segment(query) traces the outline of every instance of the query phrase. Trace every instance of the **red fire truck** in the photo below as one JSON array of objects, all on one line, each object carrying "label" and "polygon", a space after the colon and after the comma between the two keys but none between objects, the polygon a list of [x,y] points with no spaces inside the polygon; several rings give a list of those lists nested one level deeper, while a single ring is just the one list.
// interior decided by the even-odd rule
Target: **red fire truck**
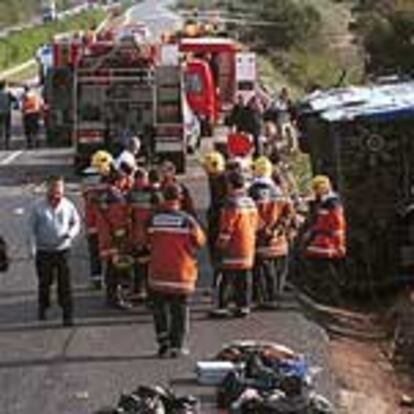
[{"label": "red fire truck", "polygon": [[99,39],[72,36],[55,40],[54,48],[55,62],[46,82],[45,93],[48,108],[47,125],[50,138],[60,133],[73,142],[75,149],[75,164],[78,169],[86,165],[92,153],[100,148],[115,149],[121,136],[132,133],[141,136],[147,155],[153,159],[169,159],[175,163],[179,171],[185,171],[187,148],[197,146],[198,140],[187,127],[189,109],[186,103],[183,82],[183,70],[176,45],[152,45],[146,42],[140,42],[133,36],[118,36],[119,31],[116,36],[103,36]]},{"label": "red fire truck", "polygon": [[185,74],[187,99],[194,113],[199,117],[202,127],[203,135],[211,135],[213,128],[217,123],[221,112],[228,112],[235,101],[236,95],[240,94],[244,95],[246,100],[255,93],[257,84],[257,76],[256,57],[254,53],[243,51],[240,43],[228,37],[205,34],[201,26],[189,35],[185,30],[181,33],[174,36],[169,40],[178,44],[180,52],[186,57],[187,63]]}]

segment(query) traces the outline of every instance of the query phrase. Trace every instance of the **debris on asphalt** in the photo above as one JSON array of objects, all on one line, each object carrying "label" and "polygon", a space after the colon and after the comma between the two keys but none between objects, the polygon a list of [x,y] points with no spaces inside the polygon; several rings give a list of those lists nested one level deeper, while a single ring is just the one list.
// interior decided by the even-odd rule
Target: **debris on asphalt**
[{"label": "debris on asphalt", "polygon": [[200,414],[200,405],[198,399],[190,395],[182,396],[178,396],[169,389],[159,386],[139,386],[136,390],[128,394],[122,394],[115,408],[104,408],[97,411],[93,414]]},{"label": "debris on asphalt", "polygon": [[[261,341],[235,341],[226,346],[210,361],[202,361],[197,363],[197,376],[199,384],[218,384],[217,396],[217,407],[231,414],[332,414],[336,412],[332,403],[322,396],[316,393],[313,388],[311,370],[305,357],[282,345],[274,343]],[[218,383],[220,378],[222,383]]]}]

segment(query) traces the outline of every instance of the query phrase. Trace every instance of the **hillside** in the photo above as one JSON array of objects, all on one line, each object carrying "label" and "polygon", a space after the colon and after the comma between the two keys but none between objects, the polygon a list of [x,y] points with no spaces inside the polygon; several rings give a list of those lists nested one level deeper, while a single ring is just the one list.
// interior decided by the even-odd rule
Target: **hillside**
[{"label": "hillside", "polygon": [[[29,22],[39,13],[41,2],[41,0],[0,0],[0,27],[6,27],[21,23]],[[66,7],[74,1],[68,0],[58,0],[56,2],[58,9]]]}]

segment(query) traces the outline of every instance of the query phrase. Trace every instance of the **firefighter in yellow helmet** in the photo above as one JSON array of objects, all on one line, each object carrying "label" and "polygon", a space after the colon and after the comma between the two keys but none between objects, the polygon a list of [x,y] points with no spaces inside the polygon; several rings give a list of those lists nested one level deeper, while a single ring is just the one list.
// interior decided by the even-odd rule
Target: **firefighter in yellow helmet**
[{"label": "firefighter in yellow helmet", "polygon": [[98,173],[102,176],[105,177],[109,175],[111,171],[114,161],[112,155],[108,152],[104,150],[99,150],[93,154],[91,158],[91,167],[95,168]]},{"label": "firefighter in yellow helmet", "polygon": [[102,285],[103,277],[102,263],[100,258],[99,247],[99,239],[97,218],[98,212],[98,205],[97,200],[100,194],[106,190],[106,177],[110,174],[113,161],[111,154],[105,151],[101,150],[94,153],[91,158],[91,166],[83,172],[82,187],[82,191],[84,206],[87,237],[90,261],[90,279],[93,286],[98,288]]},{"label": "firefighter in yellow helmet", "polygon": [[316,196],[322,196],[332,191],[332,187],[331,182],[328,176],[324,175],[316,175],[312,180],[311,186]]},{"label": "firefighter in yellow helmet", "polygon": [[212,151],[205,154],[205,155],[202,161],[203,166],[208,176],[210,200],[209,206],[207,210],[208,239],[208,243],[210,258],[214,272],[213,289],[215,288],[219,270],[220,259],[216,247],[216,243],[219,231],[219,225],[220,211],[226,195],[226,162],[223,154],[217,151]]},{"label": "firefighter in yellow helmet", "polygon": [[267,178],[271,179],[270,178],[272,174],[273,166],[271,162],[268,158],[264,156],[260,156],[253,162],[252,166],[253,176],[258,178],[260,177]]},{"label": "firefighter in yellow helmet", "polygon": [[305,231],[301,239],[301,243],[304,269],[303,273],[306,275],[306,281],[313,292],[323,300],[337,304],[341,303],[340,288],[341,283],[340,276],[341,264],[346,255],[346,222],[342,203],[338,195],[334,192],[330,178],[325,175],[318,175],[313,178],[311,185],[314,197],[309,206],[309,214],[305,223]]},{"label": "firefighter in yellow helmet", "polygon": [[276,185],[272,178],[273,166],[267,157],[261,156],[254,161],[252,166],[254,178],[249,190],[250,197],[255,201],[259,214],[259,224],[257,229],[255,265],[253,271],[253,299],[258,306],[269,309],[277,308],[282,295],[287,274],[287,260],[289,248],[289,235],[295,215],[292,203],[280,186]]}]

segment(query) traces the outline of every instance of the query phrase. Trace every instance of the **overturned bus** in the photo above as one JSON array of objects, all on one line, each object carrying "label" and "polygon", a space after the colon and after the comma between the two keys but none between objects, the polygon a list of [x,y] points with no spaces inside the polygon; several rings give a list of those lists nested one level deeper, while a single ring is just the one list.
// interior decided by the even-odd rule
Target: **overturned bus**
[{"label": "overturned bus", "polygon": [[372,288],[385,288],[414,282],[414,81],[401,82],[397,81],[366,86],[317,91],[304,98],[299,106],[299,116],[300,140],[302,149],[310,155],[312,169],[315,174],[326,174],[330,176],[342,198],[348,223],[347,237],[349,252],[345,274],[347,286],[353,290],[366,291]]}]

